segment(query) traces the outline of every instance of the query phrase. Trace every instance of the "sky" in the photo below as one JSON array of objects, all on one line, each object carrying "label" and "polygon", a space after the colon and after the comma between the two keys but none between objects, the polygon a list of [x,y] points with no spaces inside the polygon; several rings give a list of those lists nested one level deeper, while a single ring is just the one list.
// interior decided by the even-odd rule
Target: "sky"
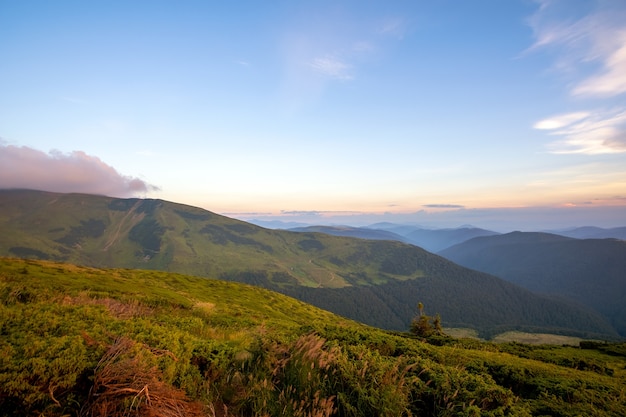
[{"label": "sky", "polygon": [[197,206],[238,219],[360,225],[389,221],[448,228],[468,224],[502,231],[550,229],[589,225],[604,227],[626,226],[626,1],[602,0],[272,1],[227,2],[183,0],[88,1],[0,0],[0,188],[23,188],[162,199]]}]

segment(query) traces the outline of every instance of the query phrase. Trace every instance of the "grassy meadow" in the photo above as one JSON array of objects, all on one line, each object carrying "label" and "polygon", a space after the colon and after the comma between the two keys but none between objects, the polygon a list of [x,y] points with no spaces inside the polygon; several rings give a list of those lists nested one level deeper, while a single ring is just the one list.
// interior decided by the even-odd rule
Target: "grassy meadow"
[{"label": "grassy meadow", "polygon": [[489,416],[573,415],[598,416],[626,416],[626,345],[584,342],[577,346],[535,346],[517,343],[494,343],[439,335],[424,340],[408,333],[384,331],[353,322],[285,296],[253,286],[163,272],[122,269],[99,269],[42,261],[0,258],[0,409],[4,415],[51,416]]}]

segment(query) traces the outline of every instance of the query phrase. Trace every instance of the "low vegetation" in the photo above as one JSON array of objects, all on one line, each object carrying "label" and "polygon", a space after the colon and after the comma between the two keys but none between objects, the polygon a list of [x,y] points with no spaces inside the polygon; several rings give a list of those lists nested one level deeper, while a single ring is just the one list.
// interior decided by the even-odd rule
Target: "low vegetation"
[{"label": "low vegetation", "polygon": [[[626,416],[626,345],[583,341],[579,347],[533,346],[515,343],[495,344],[469,339],[453,339],[437,330],[423,334],[407,332],[392,333],[358,324],[276,293],[246,285],[161,272],[120,269],[96,269],[42,261],[0,258],[0,409],[4,415],[50,416],[511,416],[551,415]],[[430,329],[438,329],[436,321],[428,320]]]}]

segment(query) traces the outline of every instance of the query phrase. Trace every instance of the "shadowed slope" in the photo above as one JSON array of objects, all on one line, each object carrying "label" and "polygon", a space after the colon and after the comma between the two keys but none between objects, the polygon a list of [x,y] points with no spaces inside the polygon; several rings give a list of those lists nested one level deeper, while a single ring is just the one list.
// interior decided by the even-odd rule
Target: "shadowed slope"
[{"label": "shadowed slope", "polygon": [[582,240],[544,233],[515,232],[504,235],[473,239],[443,251],[440,254],[461,265],[498,276],[536,292],[564,297],[593,308],[610,320],[622,336],[626,336],[626,253],[626,241],[611,239],[586,239]]}]

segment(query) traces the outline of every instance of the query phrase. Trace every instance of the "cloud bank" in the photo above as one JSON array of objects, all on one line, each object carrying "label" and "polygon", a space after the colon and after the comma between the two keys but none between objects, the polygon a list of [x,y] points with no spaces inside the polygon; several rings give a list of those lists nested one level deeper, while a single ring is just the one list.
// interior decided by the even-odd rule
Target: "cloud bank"
[{"label": "cloud bank", "polygon": [[27,147],[21,147],[0,144],[0,188],[17,188],[34,189],[55,192],[74,192],[105,195],[115,197],[130,197],[157,190],[159,188],[135,177],[124,176],[95,156],[91,156],[81,151],[75,151],[65,154],[58,151],[47,153]]}]

